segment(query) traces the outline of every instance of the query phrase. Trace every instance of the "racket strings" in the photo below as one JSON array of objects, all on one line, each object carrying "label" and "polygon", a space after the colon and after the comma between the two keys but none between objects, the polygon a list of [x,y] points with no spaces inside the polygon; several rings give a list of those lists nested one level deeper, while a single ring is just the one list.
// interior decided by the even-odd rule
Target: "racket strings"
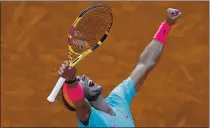
[{"label": "racket strings", "polygon": [[109,9],[107,8],[97,8],[90,11],[86,14],[84,15],[75,28],[72,40],[73,40],[73,44],[72,46],[75,52],[80,53],[94,46],[102,37],[105,33],[107,31],[109,31],[112,25],[112,15]]}]

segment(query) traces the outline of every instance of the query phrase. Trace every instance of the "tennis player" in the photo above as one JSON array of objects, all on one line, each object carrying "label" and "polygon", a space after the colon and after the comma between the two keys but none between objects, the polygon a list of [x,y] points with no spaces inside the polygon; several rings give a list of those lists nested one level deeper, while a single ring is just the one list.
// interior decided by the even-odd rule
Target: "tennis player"
[{"label": "tennis player", "polygon": [[101,95],[102,91],[102,86],[99,85],[86,76],[76,76],[76,68],[68,67],[68,61],[64,62],[58,71],[61,77],[65,78],[66,80],[62,90],[62,95],[63,102],[67,108],[71,111],[75,111],[77,116],[78,122],[79,127],[135,127],[133,119],[131,114],[130,107],[131,101],[143,83],[147,75],[154,67],[157,63],[161,55],[168,34],[171,28],[175,23],[182,13],[179,10],[170,8],[167,11],[167,18],[162,22],[154,36],[152,41],[148,45],[139,57],[138,63],[133,71],[127,79],[126,79],[115,88],[111,92],[107,98],[105,98]]}]

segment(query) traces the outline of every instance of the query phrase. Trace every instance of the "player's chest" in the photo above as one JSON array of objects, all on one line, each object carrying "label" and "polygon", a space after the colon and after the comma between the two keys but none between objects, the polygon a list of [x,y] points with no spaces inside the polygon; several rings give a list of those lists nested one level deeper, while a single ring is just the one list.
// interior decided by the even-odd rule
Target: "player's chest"
[{"label": "player's chest", "polygon": [[115,111],[116,115],[117,116],[110,116],[109,114],[109,118],[106,118],[107,121],[105,122],[109,123],[107,125],[112,128],[123,127],[135,127],[134,124],[132,117],[129,113],[118,110],[119,111]]}]

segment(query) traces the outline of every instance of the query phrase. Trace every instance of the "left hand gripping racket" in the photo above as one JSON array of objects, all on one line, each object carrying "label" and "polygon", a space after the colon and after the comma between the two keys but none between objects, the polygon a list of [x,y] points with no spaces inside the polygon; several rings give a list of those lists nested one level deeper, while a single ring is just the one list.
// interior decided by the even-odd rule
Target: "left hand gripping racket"
[{"label": "left hand gripping racket", "polygon": [[[69,64],[69,66],[73,67],[81,61],[82,59],[95,50],[102,44],[107,37],[110,30],[112,26],[113,20],[112,12],[111,9],[104,5],[100,4],[96,4],[96,5],[91,6],[83,11],[76,19],[73,24],[68,35],[68,49],[70,57]],[[54,102],[60,90],[65,82],[65,78],[60,77],[48,98],[46,99],[50,102]]]}]

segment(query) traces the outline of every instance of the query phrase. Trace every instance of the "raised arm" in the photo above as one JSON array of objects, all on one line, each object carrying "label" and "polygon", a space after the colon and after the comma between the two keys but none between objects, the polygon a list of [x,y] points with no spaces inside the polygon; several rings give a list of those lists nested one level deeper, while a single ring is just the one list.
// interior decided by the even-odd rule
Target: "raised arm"
[{"label": "raised arm", "polygon": [[88,101],[84,98],[85,93],[83,88],[81,84],[81,83],[78,82],[76,76],[76,68],[70,67],[68,67],[68,61],[65,61],[60,68],[58,72],[60,75],[62,77],[66,79],[66,83],[65,83],[63,88],[65,89],[66,99],[64,100],[68,100],[68,102],[74,103],[70,105],[72,106],[70,107],[74,107],[78,119],[85,124],[87,124],[89,120],[89,116],[91,112],[91,108]]},{"label": "raised arm", "polygon": [[[82,98],[79,100],[74,100],[73,103],[75,107],[77,117],[84,125],[88,125],[88,122],[91,111],[90,105],[88,101],[83,97],[84,98]],[[70,84],[67,86],[71,89],[79,88],[77,87],[82,86],[76,81],[75,83],[71,84]],[[77,94],[73,95],[75,96],[79,95]],[[79,92],[74,92],[77,93]],[[73,89],[72,91],[74,91]]]},{"label": "raised arm", "polygon": [[168,11],[168,15],[166,19],[160,26],[158,30],[154,36],[153,39],[139,56],[139,60],[135,68],[131,74],[130,77],[133,81],[135,86],[135,90],[138,91],[140,86],[142,85],[148,74],[154,67],[157,63],[162,53],[167,36],[169,31],[173,24],[175,24],[176,20],[180,17],[181,13],[179,10],[169,8]]}]

